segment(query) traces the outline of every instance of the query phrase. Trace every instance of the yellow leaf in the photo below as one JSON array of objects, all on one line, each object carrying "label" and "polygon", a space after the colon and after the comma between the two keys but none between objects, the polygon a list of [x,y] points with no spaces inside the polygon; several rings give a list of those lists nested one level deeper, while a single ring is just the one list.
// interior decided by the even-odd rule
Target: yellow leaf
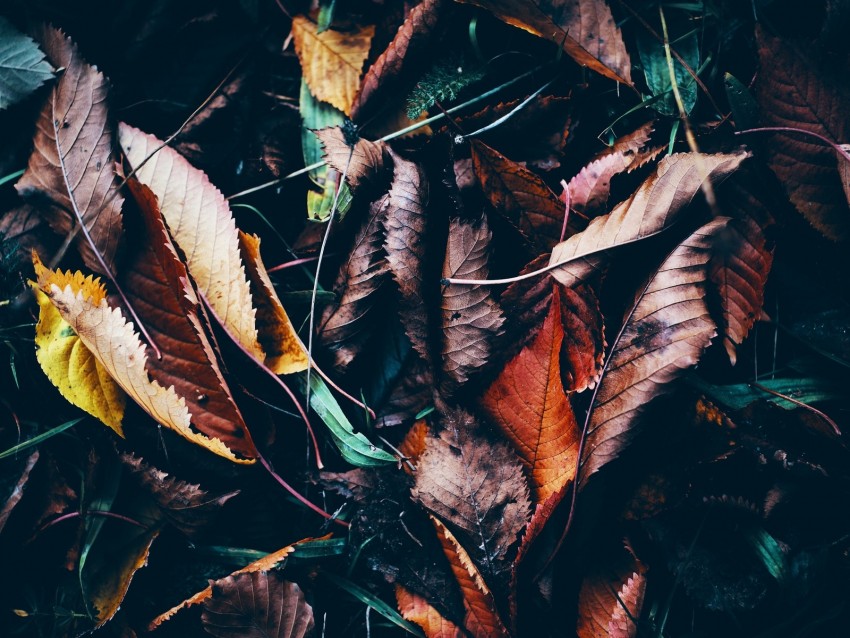
[{"label": "yellow leaf", "polygon": [[50,381],[57,387],[64,398],[101,421],[123,437],[122,422],[126,400],[126,395],[92,354],[44,293],[32,283],[39,306],[39,319],[36,329],[37,360]]},{"label": "yellow leaf", "polygon": [[240,231],[240,246],[257,309],[257,325],[259,341],[266,354],[265,365],[276,374],[288,374],[306,370],[310,366],[307,352],[278,297],[260,256],[260,239],[255,235],[250,235]]},{"label": "yellow leaf", "polygon": [[44,266],[34,254],[34,263],[39,288],[45,293],[64,319],[76,333],[81,341],[120,387],[159,423],[173,430],[188,440],[232,461],[242,463],[220,439],[207,437],[194,431],[191,426],[191,417],[183,397],[177,395],[173,387],[165,388],[150,378],[145,368],[147,355],[133,324],[126,321],[120,309],[109,307],[105,291],[99,280],[76,273],[53,271]]},{"label": "yellow leaf", "polygon": [[292,28],[295,49],[301,63],[303,74],[313,96],[319,100],[327,102],[349,115],[354,98],[359,88],[361,71],[369,52],[371,41],[375,31],[374,25],[356,28],[348,32],[337,31],[330,29],[318,34],[316,24],[304,16],[297,16],[293,19]]}]

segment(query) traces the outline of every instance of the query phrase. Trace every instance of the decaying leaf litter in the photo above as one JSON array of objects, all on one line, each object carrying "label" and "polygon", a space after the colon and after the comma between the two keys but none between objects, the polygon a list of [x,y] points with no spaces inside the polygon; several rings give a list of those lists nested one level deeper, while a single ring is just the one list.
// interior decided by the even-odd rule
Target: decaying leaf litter
[{"label": "decaying leaf litter", "polygon": [[846,237],[849,189],[846,74],[850,63],[845,3],[823,0],[802,9],[787,1],[681,3],[634,0],[358,2],[129,3],[109,10],[88,1],[72,13],[55,0],[11,1],[0,16],[0,206],[2,405],[0,555],[7,570],[2,625],[16,635],[306,636],[310,635],[525,636],[835,635],[848,621],[846,397],[848,308]]}]

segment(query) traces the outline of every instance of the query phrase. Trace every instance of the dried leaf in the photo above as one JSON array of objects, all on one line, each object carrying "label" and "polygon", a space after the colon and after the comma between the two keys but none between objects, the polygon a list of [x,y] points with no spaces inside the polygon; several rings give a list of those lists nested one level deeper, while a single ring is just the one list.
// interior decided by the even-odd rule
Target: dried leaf
[{"label": "dried leaf", "polygon": [[532,502],[539,505],[576,477],[580,434],[571,405],[562,385],[560,370],[560,353],[564,336],[560,296],[555,293],[548,315],[534,340],[506,365],[481,399],[482,406],[490,418],[511,442],[528,473],[533,495]]},{"label": "dried leaf", "polygon": [[62,316],[113,379],[157,422],[175,431],[188,440],[234,462],[241,462],[221,440],[207,437],[193,430],[189,411],[184,398],[178,395],[172,387],[163,387],[159,382],[151,379],[146,368],[148,357],[146,350],[132,324],[126,321],[120,309],[109,307],[105,290],[98,280],[83,276],[80,272],[74,274],[50,271],[36,257],[34,261],[39,287],[50,299]]},{"label": "dried leaf", "polygon": [[726,225],[728,218],[720,218],[707,224],[685,239],[664,261],[643,290],[615,341],[594,401],[581,464],[579,485],[584,486],[591,475],[619,456],[636,435],[639,416],[652,399],[670,389],[670,383],[695,364],[717,332],[705,302],[707,273],[713,242]]},{"label": "dried leaf", "polygon": [[426,599],[396,583],[395,591],[398,608],[403,618],[420,626],[423,630],[427,638],[462,638],[461,630],[453,623],[443,618],[437,610],[428,603]]},{"label": "dried leaf", "polygon": [[333,127],[314,131],[316,135],[322,144],[324,151],[324,158],[328,165],[340,173],[345,175],[347,183],[355,190],[364,182],[375,179],[383,170],[384,166],[383,156],[384,142],[374,142],[361,138],[357,140],[353,147],[347,141],[341,127]]},{"label": "dried leaf", "polygon": [[239,231],[240,249],[247,275],[250,282],[253,299],[256,305],[256,323],[258,334],[258,340],[265,354],[265,365],[276,374],[289,374],[306,370],[309,366],[309,357],[307,351],[283,306],[270,279],[260,255],[260,239],[255,235],[250,235]]},{"label": "dried leaf", "polygon": [[[445,387],[453,391],[464,384],[478,371],[487,364],[492,354],[496,339],[501,335],[504,318],[498,305],[492,298],[488,287],[474,285],[444,286],[441,308],[443,338],[442,351],[443,370],[446,376]],[[442,274],[443,278],[486,279],[488,275],[488,250],[492,235],[485,215],[478,223],[471,223],[457,219],[451,220]]]},{"label": "dried leaf", "polygon": [[610,214],[594,219],[586,229],[554,247],[549,265],[564,264],[552,271],[552,276],[569,288],[586,280],[607,261],[603,251],[648,237],[665,229],[676,219],[679,212],[688,205],[707,179],[715,183],[733,172],[748,155],[745,151],[734,154],[713,154],[685,153],[668,156],[660,162],[655,174],[649,177],[631,197],[614,208]]},{"label": "dried leaf", "polygon": [[461,0],[481,7],[493,13],[496,17],[509,24],[556,43],[579,64],[618,82],[631,85],[631,63],[619,28],[614,20],[609,7],[604,0]]},{"label": "dried leaf", "polygon": [[303,74],[313,96],[336,107],[347,115],[351,115],[352,104],[359,87],[361,70],[369,52],[371,41],[375,31],[374,25],[363,27],[355,27],[349,32],[338,31],[329,29],[319,33],[316,24],[308,18],[302,15],[293,17],[292,32],[295,49],[301,63]]},{"label": "dried leaf", "polygon": [[427,437],[429,429],[426,420],[420,419],[411,427],[398,447],[400,453],[406,458],[416,464],[427,448]]},{"label": "dried leaf", "polygon": [[485,193],[493,206],[500,209],[541,247],[549,249],[557,243],[561,235],[565,213],[564,205],[539,176],[522,166],[509,160],[502,154],[477,140],[473,140],[471,146],[474,169]]},{"label": "dried leaf", "polygon": [[[846,114],[850,106],[850,99],[844,87],[817,68],[804,54],[786,40],[770,36],[759,27],[757,34],[761,66],[756,87],[756,94],[765,126],[790,127],[818,134],[838,143],[843,143],[850,139],[850,119]],[[840,241],[850,236],[850,211],[836,167],[835,151],[812,137],[785,133],[771,133],[767,141],[770,166],[779,178],[794,205],[814,227],[831,240]]]},{"label": "dried leaf", "polygon": [[115,173],[112,134],[108,123],[107,100],[107,82],[103,74],[82,59],[75,45],[59,29],[45,28],[39,38],[46,53],[54,65],[65,69],[43,106],[37,125],[33,150],[25,173],[15,186],[22,197],[37,197],[48,204],[42,211],[55,232],[67,237],[77,227],[79,215],[92,239],[95,249],[90,245],[81,231],[75,239],[88,269],[104,274],[104,269],[94,251],[99,252],[108,268],[112,268],[122,235],[121,210],[123,199],[117,192],[118,181]]},{"label": "dried leaf", "polygon": [[638,626],[636,621],[640,618],[646,586],[645,569],[632,555],[622,550],[608,554],[603,570],[598,568],[582,582],[579,599],[577,634],[578,638],[635,638],[638,632]]},{"label": "dried leaf", "polygon": [[443,0],[422,0],[410,13],[387,48],[370,67],[363,78],[351,109],[350,117],[357,122],[362,122],[376,110],[387,96],[398,90],[398,80],[405,69],[419,63],[432,54],[431,45],[435,34],[438,21],[446,13],[442,10]]},{"label": "dried leaf", "polygon": [[123,123],[119,127],[120,143],[130,166],[137,170],[136,177],[143,184],[149,187],[157,198],[162,215],[175,243],[186,257],[188,269],[199,290],[227,329],[258,361],[263,361],[265,357],[258,340],[252,296],[239,250],[239,236],[229,206],[221,193],[202,171],[194,168],[181,156],[166,146],[157,151],[146,163],[142,164],[162,143],[154,137]]},{"label": "dried leaf", "polygon": [[389,193],[389,203],[385,219],[385,235],[384,246],[390,271],[397,285],[400,296],[400,316],[406,333],[415,349],[426,362],[431,362],[428,344],[428,311],[423,300],[424,280],[423,273],[426,254],[424,237],[428,225],[426,211],[429,198],[428,182],[423,168],[390,150],[394,165],[393,180]]},{"label": "dried leaf", "polygon": [[434,383],[432,369],[413,351],[406,359],[398,376],[398,381],[391,391],[387,399],[378,412],[378,419],[376,425],[380,427],[391,427],[413,422],[416,416],[424,409],[431,405]]},{"label": "dried leaf", "polygon": [[[14,508],[20,501],[24,493],[24,488],[35,465],[39,458],[39,451],[36,449],[29,455],[23,463],[19,463],[15,470],[15,475],[14,484],[9,495],[3,494],[4,499],[0,508],[0,533],[3,530]],[[9,467],[3,481],[10,477]]]},{"label": "dried leaf", "polygon": [[431,518],[437,531],[437,534],[455,577],[461,590],[465,612],[464,626],[474,638],[505,638],[509,635],[499,616],[493,595],[467,552],[443,523],[433,515]]},{"label": "dried leaf", "polygon": [[606,349],[604,321],[596,295],[590,287],[579,286],[575,288],[558,288],[563,299],[562,312],[562,321],[564,328],[564,343],[561,354],[561,374],[567,392],[581,392],[595,387],[602,372]]},{"label": "dried leaf", "polygon": [[27,97],[53,76],[53,68],[45,59],[44,55],[33,40],[20,32],[4,17],[0,17],[0,111]]},{"label": "dried leaf", "polygon": [[46,295],[34,285],[35,294],[39,307],[39,318],[36,328],[36,356],[48,379],[57,387],[64,398],[101,421],[123,437],[122,423],[127,396],[85,345]]},{"label": "dried leaf", "polygon": [[374,330],[374,310],[383,299],[382,292],[389,277],[389,269],[384,248],[384,226],[389,205],[389,194],[370,204],[369,217],[357,233],[347,259],[341,265],[334,287],[338,301],[324,310],[318,329],[320,341],[324,347],[332,351],[334,355],[334,367],[339,371],[344,371],[359,353]]},{"label": "dried leaf", "polygon": [[302,638],[312,632],[314,621],[312,607],[306,602],[303,592],[297,584],[285,580],[280,572],[272,571],[236,574],[217,581],[212,585],[212,597],[205,602],[202,618],[204,628],[209,634],[218,638]]},{"label": "dried leaf", "polygon": [[478,434],[475,420],[468,413],[452,409],[446,411],[442,422],[446,429],[437,437],[428,437],[426,451],[420,459],[412,492],[414,498],[452,528],[462,544],[467,547],[491,588],[499,591],[505,588],[514,545],[530,514],[528,488],[520,463],[511,449],[504,443],[494,443]]}]

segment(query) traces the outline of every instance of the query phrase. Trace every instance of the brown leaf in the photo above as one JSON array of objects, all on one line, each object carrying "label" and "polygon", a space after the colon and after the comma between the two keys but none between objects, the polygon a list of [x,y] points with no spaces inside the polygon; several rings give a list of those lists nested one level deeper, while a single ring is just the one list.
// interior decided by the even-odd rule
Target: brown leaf
[{"label": "brown leaf", "polygon": [[695,364],[717,332],[705,302],[708,263],[711,257],[713,242],[726,225],[728,218],[720,218],[703,226],[683,241],[663,262],[640,294],[621,331],[615,341],[591,408],[592,412],[581,462],[579,485],[583,487],[591,475],[619,456],[635,436],[640,414],[651,400],[670,389],[670,383]]},{"label": "brown leaf", "polygon": [[493,206],[501,210],[540,246],[549,249],[557,243],[561,235],[565,213],[564,205],[539,176],[520,165],[507,159],[504,155],[477,140],[473,140],[471,146],[474,169],[486,195]]},{"label": "brown leaf", "polygon": [[614,20],[609,7],[604,0],[462,0],[486,9],[505,22],[533,34],[547,39],[562,47],[577,63],[618,82],[631,85],[631,63],[619,28]]},{"label": "brown leaf", "polygon": [[330,167],[345,175],[347,183],[356,190],[361,183],[374,179],[383,171],[384,165],[383,156],[384,142],[374,142],[361,138],[357,140],[353,147],[349,145],[340,126],[316,130],[315,134],[322,144],[324,151],[324,159]]},{"label": "brown leaf", "polygon": [[[554,283],[547,277],[532,277],[518,280],[509,285],[501,295],[500,302],[513,329],[521,346],[532,337],[535,328],[540,325],[548,311]],[[548,264],[550,255],[545,253],[533,259],[519,272],[519,276],[540,270]]]},{"label": "brown leaf", "polygon": [[432,55],[431,45],[435,34],[437,25],[444,12],[442,10],[443,0],[424,0],[411,11],[387,48],[370,67],[363,78],[351,109],[350,115],[353,121],[362,122],[381,106],[386,97],[398,90],[398,81],[404,70],[427,59]]},{"label": "brown leaf", "polygon": [[223,324],[239,343],[261,362],[266,358],[258,341],[252,297],[239,249],[239,236],[229,206],[221,193],[203,172],[193,167],[181,156],[165,145],[148,159],[148,155],[163,144],[154,137],[123,123],[119,127],[119,138],[128,163],[137,171],[136,176],[139,181],[149,187],[157,198],[163,218],[175,243],[186,257],[188,270],[199,289]]},{"label": "brown leaf", "polygon": [[347,115],[351,115],[351,108],[360,84],[360,76],[363,65],[368,55],[372,38],[375,31],[374,25],[364,27],[354,26],[350,31],[338,31],[331,28],[319,33],[316,23],[302,15],[294,17],[292,21],[292,33],[296,52],[301,63],[303,75],[314,97],[319,100],[329,103]]},{"label": "brown leaf", "polygon": [[594,388],[602,372],[606,346],[604,328],[604,321],[595,292],[589,286],[579,286],[575,288],[558,288],[563,300],[562,309],[562,321],[564,328],[564,343],[561,354],[562,379],[568,392],[579,392]]},{"label": "brown leaf", "polygon": [[560,370],[560,353],[564,336],[560,296],[555,294],[548,314],[542,327],[533,341],[508,363],[481,399],[481,405],[490,418],[511,442],[528,472],[535,505],[544,502],[553,494],[561,491],[567,483],[574,480],[577,468],[580,433],[571,405],[562,385]]},{"label": "brown leaf", "polygon": [[412,461],[415,465],[427,448],[427,437],[429,429],[426,420],[420,419],[411,427],[398,447],[399,450],[404,457]]},{"label": "brown leaf", "polygon": [[431,362],[431,357],[428,345],[428,312],[422,296],[424,288],[423,272],[426,256],[424,236],[428,225],[426,211],[429,198],[429,188],[424,169],[415,163],[389,150],[394,163],[393,180],[389,193],[389,203],[384,223],[386,232],[384,246],[390,271],[397,285],[400,296],[400,316],[406,333],[415,349],[426,362]]},{"label": "brown leaf", "polygon": [[201,306],[191,282],[186,266],[179,258],[163,222],[157,200],[149,188],[132,178],[128,183],[143,220],[143,232],[134,244],[139,248],[122,273],[121,282],[125,292],[161,353],[161,359],[149,353],[145,368],[147,373],[164,388],[169,388],[185,400],[193,428],[210,438],[219,440],[231,450],[248,459],[256,458],[257,452],[243,419],[220,369],[213,346],[205,331]]},{"label": "brown leaf", "polygon": [[278,571],[263,571],[233,575],[217,581],[212,585],[212,597],[205,602],[202,617],[203,626],[207,633],[218,638],[302,638],[312,632],[314,621],[312,607],[306,602],[303,592],[297,584],[286,580]]},{"label": "brown leaf", "polygon": [[434,383],[432,369],[413,351],[407,357],[398,375],[398,380],[387,399],[378,412],[377,427],[391,427],[413,422],[417,414],[431,404],[432,400]]},{"label": "brown leaf", "polygon": [[649,141],[654,130],[654,121],[651,120],[643,124],[633,131],[616,139],[613,144],[595,156],[593,160],[598,160],[610,154],[621,153],[626,156],[632,156],[638,154],[646,145]]},{"label": "brown leaf", "polygon": [[461,630],[452,622],[442,617],[438,611],[428,603],[426,599],[396,583],[395,591],[398,608],[403,618],[420,626],[425,634],[426,638],[463,638]]},{"label": "brown leaf", "polygon": [[[850,97],[844,87],[815,66],[798,48],[784,39],[772,37],[759,28],[757,34],[761,67],[756,86],[756,95],[762,109],[764,125],[796,128],[818,134],[838,143],[850,140],[850,119],[846,116],[850,107]],[[831,240],[840,241],[850,237],[850,211],[836,167],[835,150],[808,136],[785,133],[770,133],[766,141],[770,166],[779,178],[794,205],[814,227]]]},{"label": "brown leaf", "polygon": [[[15,186],[23,197],[38,197],[48,202],[43,212],[54,231],[67,237],[78,224],[79,215],[107,267],[112,269],[122,235],[121,210],[123,199],[117,192],[118,181],[114,169],[113,141],[106,104],[108,86],[104,75],[83,60],[74,44],[58,29],[45,27],[38,38],[53,66],[65,69],[43,106],[37,125],[33,150],[25,173]],[[92,247],[81,231],[76,238],[77,245],[89,269],[106,274]]]},{"label": "brown leaf", "polygon": [[607,553],[603,566],[599,567],[582,581],[579,598],[577,634],[578,638],[635,638],[638,632],[638,626],[636,620],[640,618],[646,586],[645,569],[634,557],[628,549]]},{"label": "brown leaf", "polygon": [[181,532],[191,538],[197,537],[214,518],[225,503],[240,492],[238,490],[219,495],[213,495],[202,489],[199,484],[191,484],[173,477],[144,462],[141,458],[126,453],[121,455],[122,460],[137,483],[152,496],[168,521]]},{"label": "brown leaf", "polygon": [[[493,300],[488,287],[473,285],[444,286],[441,308],[443,338],[442,349],[443,370],[446,376],[445,387],[452,392],[465,383],[490,360],[497,337],[501,335],[504,318],[498,304]],[[485,215],[478,223],[471,223],[457,219],[451,220],[442,274],[443,278],[486,279],[488,275],[488,250],[492,235]]]},{"label": "brown leaf", "polygon": [[745,151],[732,154],[716,154],[684,153],[668,156],[660,162],[654,175],[650,176],[630,198],[618,205],[607,215],[595,218],[585,230],[572,236],[554,247],[549,265],[563,264],[551,271],[554,277],[569,288],[587,279],[607,262],[604,251],[654,235],[668,227],[677,217],[678,213],[689,204],[706,180],[716,182],[732,173],[748,155]]},{"label": "brown leaf", "polygon": [[505,588],[512,555],[511,551],[528,519],[530,505],[527,484],[519,461],[512,450],[504,443],[494,443],[480,435],[474,417],[460,410],[446,409],[442,422],[445,428],[439,437],[428,437],[426,452],[420,459],[412,492],[414,498],[452,528],[453,532],[470,552],[491,588],[499,591]]},{"label": "brown leaf", "polygon": [[[39,454],[38,450],[34,450],[26,459],[22,464],[18,463],[14,469],[16,478],[12,487],[11,493],[2,495],[3,501],[2,507],[0,507],[0,533],[2,531],[16,505],[18,504],[23,496],[25,487],[31,472],[39,458]],[[4,484],[6,479],[11,478],[10,468],[6,468],[6,473],[4,477]]]},{"label": "brown leaf", "polygon": [[334,353],[334,368],[342,373],[360,352],[374,330],[374,310],[383,298],[383,293],[390,271],[384,248],[384,226],[390,202],[389,194],[371,203],[368,217],[356,235],[347,259],[341,265],[334,287],[337,297],[336,303],[325,308],[318,327],[319,342]]},{"label": "brown leaf", "polygon": [[468,554],[455,537],[441,521],[432,515],[433,522],[444,551],[461,591],[465,611],[464,626],[474,638],[506,638],[508,633],[499,617],[494,598],[477,568]]}]

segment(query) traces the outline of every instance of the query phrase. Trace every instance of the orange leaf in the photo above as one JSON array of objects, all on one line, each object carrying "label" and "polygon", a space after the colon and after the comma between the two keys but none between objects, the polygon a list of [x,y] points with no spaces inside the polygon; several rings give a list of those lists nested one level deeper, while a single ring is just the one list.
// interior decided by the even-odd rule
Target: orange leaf
[{"label": "orange leaf", "polygon": [[403,618],[419,625],[425,633],[426,638],[462,638],[461,630],[453,623],[441,616],[437,610],[433,607],[422,597],[412,592],[401,585],[396,583],[395,590],[396,598],[399,610]]},{"label": "orange leaf", "polygon": [[574,479],[577,467],[579,431],[571,405],[562,385],[560,371],[560,352],[564,337],[560,296],[555,293],[548,315],[534,340],[506,365],[499,376],[485,393],[481,401],[483,408],[513,444],[531,479],[534,503],[542,503]]},{"label": "orange leaf", "polygon": [[316,23],[302,15],[293,17],[292,32],[296,52],[301,63],[303,74],[313,96],[336,107],[347,115],[351,115],[351,107],[359,87],[361,70],[369,52],[371,41],[375,31],[374,25],[363,27],[355,27],[350,33],[328,29],[319,34]]},{"label": "orange leaf", "polygon": [[645,569],[627,547],[605,554],[605,564],[600,566],[582,582],[579,598],[577,633],[578,638],[634,638],[638,632],[637,620],[640,616],[646,587]]}]

